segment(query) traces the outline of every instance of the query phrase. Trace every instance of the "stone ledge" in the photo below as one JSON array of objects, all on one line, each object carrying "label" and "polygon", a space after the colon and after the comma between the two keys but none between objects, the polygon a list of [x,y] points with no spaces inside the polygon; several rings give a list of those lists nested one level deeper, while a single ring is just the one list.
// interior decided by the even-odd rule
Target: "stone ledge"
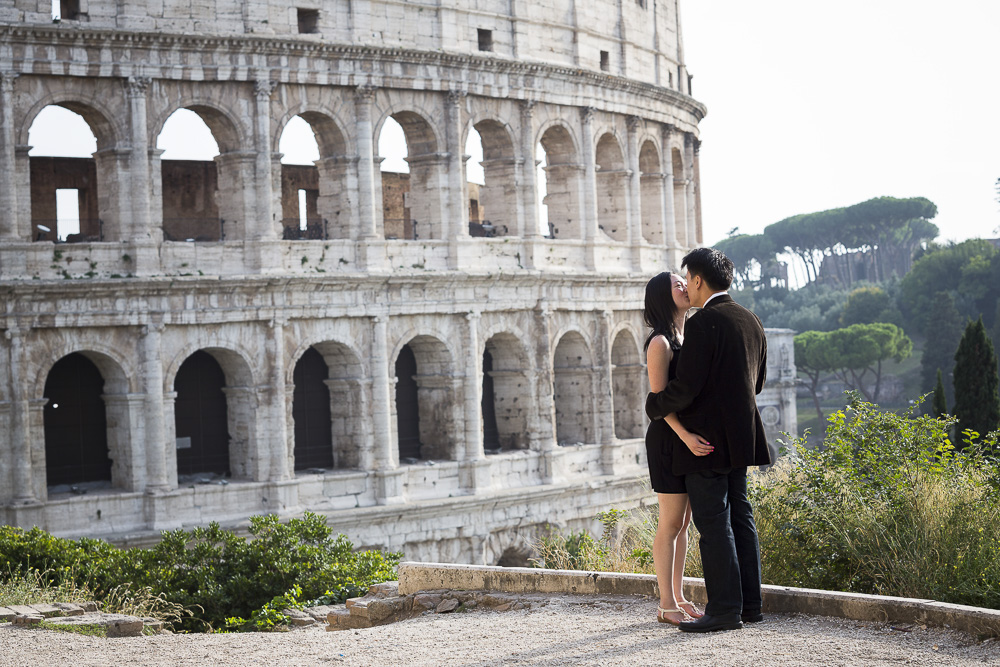
[{"label": "stone ledge", "polygon": [[[432,563],[402,562],[398,567],[400,594],[404,595],[437,589],[491,591],[509,593],[543,593],[659,596],[654,575],[478,566]],[[1000,611],[929,600],[763,585],[763,612],[768,613],[797,613],[844,618],[854,620],[899,623],[915,623],[953,628],[974,635],[1000,636]],[[684,578],[684,588],[688,598],[700,603],[706,602],[704,579]]]}]

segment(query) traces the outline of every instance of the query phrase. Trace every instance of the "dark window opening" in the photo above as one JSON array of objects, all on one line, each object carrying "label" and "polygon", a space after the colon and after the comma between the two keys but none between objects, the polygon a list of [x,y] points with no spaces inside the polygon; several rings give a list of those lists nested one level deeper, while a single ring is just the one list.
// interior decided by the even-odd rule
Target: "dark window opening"
[{"label": "dark window opening", "polygon": [[603,71],[610,71],[610,61],[609,52],[601,50],[600,53],[600,69]]},{"label": "dark window opening", "polygon": [[315,9],[309,9],[297,8],[298,24],[298,32],[301,34],[314,34],[319,32],[319,10]]},{"label": "dark window opening", "polygon": [[417,365],[414,353],[409,345],[404,345],[396,361],[395,372],[397,380],[395,389],[396,393],[397,429],[399,452],[400,460],[409,459],[413,460],[421,458],[421,452],[418,398],[418,385],[415,377],[417,373]]},{"label": "dark window opening", "polygon": [[223,390],[226,385],[224,372],[216,360],[206,352],[199,350],[186,359],[178,371],[174,384],[176,395],[174,408],[177,445],[177,475],[185,475],[201,473],[228,475],[230,469],[229,452],[228,409],[226,396]]},{"label": "dark window opening", "polygon": [[330,469],[335,466],[332,441],[330,392],[325,382],[329,376],[328,368],[321,354],[313,348],[309,348],[295,366],[293,373],[294,388],[293,393],[294,447],[295,471],[316,468]]},{"label": "dark window opening", "polygon": [[62,20],[78,20],[80,17],[80,4],[79,0],[60,0],[59,7],[59,18]]},{"label": "dark window opening", "polygon": [[480,51],[493,51],[493,45],[492,30],[478,29],[478,47]]},{"label": "dark window opening", "polygon": [[482,367],[483,373],[483,385],[481,407],[483,419],[483,438],[485,450],[500,450],[501,446],[495,408],[495,394],[494,383],[492,375],[493,365],[492,354],[488,350],[484,351]]},{"label": "dark window opening", "polygon": [[81,354],[73,353],[58,361],[49,372],[44,389],[44,397],[48,399],[44,409],[44,424],[47,484],[51,486],[99,481],[110,481],[112,464],[108,453],[106,413],[103,398],[104,379],[95,364]]}]

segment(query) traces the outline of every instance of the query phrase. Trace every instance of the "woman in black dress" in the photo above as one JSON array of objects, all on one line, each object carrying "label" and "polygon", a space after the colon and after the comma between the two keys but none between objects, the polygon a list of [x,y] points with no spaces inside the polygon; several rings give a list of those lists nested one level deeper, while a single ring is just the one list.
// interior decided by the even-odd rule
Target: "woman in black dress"
[{"label": "woman in black dress", "polygon": [[[686,431],[674,413],[665,419],[651,422],[646,433],[645,442],[652,489],[658,494],[659,518],[653,544],[653,558],[660,596],[658,621],[675,625],[687,619],[685,614],[695,618],[702,616],[701,612],[683,597],[682,579],[688,544],[687,529],[691,519],[691,511],[683,477],[672,474],[672,448],[677,441],[696,440],[700,437]],[[674,375],[683,337],[685,318],[690,308],[685,281],[680,275],[665,272],[654,277],[646,284],[644,318],[651,331],[645,342],[650,392],[662,391]]]}]

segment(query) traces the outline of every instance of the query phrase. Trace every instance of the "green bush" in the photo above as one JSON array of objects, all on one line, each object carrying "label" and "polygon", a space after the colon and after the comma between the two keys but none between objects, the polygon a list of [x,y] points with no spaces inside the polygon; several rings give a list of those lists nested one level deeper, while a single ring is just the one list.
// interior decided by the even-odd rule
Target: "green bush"
[{"label": "green bush", "polygon": [[201,630],[222,627],[228,617],[250,618],[272,600],[299,587],[299,599],[339,602],[364,592],[370,585],[395,578],[395,567],[402,554],[367,551],[354,553],[352,545],[343,535],[333,537],[324,517],[309,513],[283,524],[273,515],[251,517],[250,540],[221,528],[217,523],[190,531],[177,530],[163,533],[161,541],[151,549],[118,549],[103,541],[90,539],[70,540],[56,538],[36,528],[28,531],[0,526],[0,578],[29,570],[41,571],[51,580],[70,578],[94,591],[100,598],[122,584],[151,588],[153,593],[194,612],[181,623],[184,630]]},{"label": "green bush", "polygon": [[794,442],[794,453],[765,474],[757,476],[751,489],[760,540],[765,583],[920,598],[1000,609],[1000,462],[992,457],[996,433],[980,441],[967,432],[964,450],[959,452],[948,437],[953,418],[914,417],[914,408],[902,415],[884,411],[855,397],[848,407],[831,415],[824,448],[815,450],[805,447],[805,439]]}]

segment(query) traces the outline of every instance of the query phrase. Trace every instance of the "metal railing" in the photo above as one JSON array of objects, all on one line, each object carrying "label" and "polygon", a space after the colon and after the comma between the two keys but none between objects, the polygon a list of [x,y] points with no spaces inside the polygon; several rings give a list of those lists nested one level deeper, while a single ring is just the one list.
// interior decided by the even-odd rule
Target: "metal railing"
[{"label": "metal railing", "polygon": [[[32,219],[34,241],[52,241],[56,243],[75,243],[104,242],[103,219],[83,218],[78,221],[79,229],[92,228],[96,222],[98,235],[88,235],[81,232],[66,235],[65,239],[60,239],[53,233],[57,232],[60,221],[55,219]],[[64,225],[68,221],[62,221]]]},{"label": "metal railing", "polygon": [[506,225],[494,224],[489,221],[484,221],[480,223],[469,221],[469,235],[473,237],[482,237],[491,238],[499,236],[505,236],[509,233]]},{"label": "metal railing", "polygon": [[328,226],[328,220],[324,218],[307,218],[305,229],[301,227],[300,219],[296,218],[286,218],[282,220],[283,231],[282,234],[282,240],[325,240],[329,239]]}]

